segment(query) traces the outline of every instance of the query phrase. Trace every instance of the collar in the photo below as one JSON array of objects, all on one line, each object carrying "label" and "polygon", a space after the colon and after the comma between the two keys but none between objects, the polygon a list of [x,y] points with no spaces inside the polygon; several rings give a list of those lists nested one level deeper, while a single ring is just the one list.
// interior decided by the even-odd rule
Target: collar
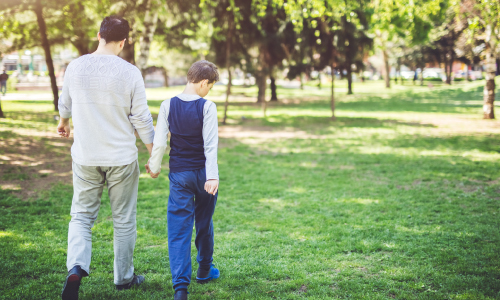
[{"label": "collar", "polygon": [[177,96],[175,96],[184,101],[192,101],[200,99],[201,97],[198,95],[186,94],[182,93],[178,95]]}]

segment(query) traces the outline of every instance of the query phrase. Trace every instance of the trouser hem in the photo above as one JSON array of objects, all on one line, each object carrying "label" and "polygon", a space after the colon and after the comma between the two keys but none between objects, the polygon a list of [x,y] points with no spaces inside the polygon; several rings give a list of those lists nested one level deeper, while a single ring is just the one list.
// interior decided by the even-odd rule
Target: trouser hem
[{"label": "trouser hem", "polygon": [[173,286],[173,288],[175,291],[183,289],[186,289],[187,291],[189,284],[177,284],[179,285]]},{"label": "trouser hem", "polygon": [[80,266],[81,270],[84,271],[84,274],[82,274],[82,278],[83,277],[89,276],[89,268],[84,268],[80,265],[79,264],[75,264],[73,265],[67,270],[68,272],[72,269],[77,266]]}]

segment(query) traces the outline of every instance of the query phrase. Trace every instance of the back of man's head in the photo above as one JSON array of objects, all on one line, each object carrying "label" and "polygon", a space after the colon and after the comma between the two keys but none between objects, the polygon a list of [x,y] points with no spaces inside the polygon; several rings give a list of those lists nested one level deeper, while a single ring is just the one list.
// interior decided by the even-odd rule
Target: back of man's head
[{"label": "back of man's head", "polygon": [[218,69],[216,65],[210,62],[205,60],[195,62],[188,71],[187,78],[188,82],[197,83],[203,80],[208,80],[209,84],[219,81],[219,76]]},{"label": "back of man's head", "polygon": [[128,21],[120,17],[116,16],[106,16],[102,22],[100,28],[100,34],[101,38],[105,40],[106,44],[112,42],[120,42],[129,37],[130,27]]}]

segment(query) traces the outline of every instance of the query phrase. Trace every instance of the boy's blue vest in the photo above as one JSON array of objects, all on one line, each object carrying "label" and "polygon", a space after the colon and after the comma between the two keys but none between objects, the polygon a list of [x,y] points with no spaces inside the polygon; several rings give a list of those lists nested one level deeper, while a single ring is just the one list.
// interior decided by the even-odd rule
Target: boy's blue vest
[{"label": "boy's blue vest", "polygon": [[171,134],[170,145],[171,147],[169,164],[170,172],[179,172],[197,170],[205,168],[205,164],[206,158],[204,152],[204,142],[202,133],[204,116],[203,111],[206,100],[202,98],[192,101],[183,101],[177,97],[170,99],[170,107],[168,121]]}]

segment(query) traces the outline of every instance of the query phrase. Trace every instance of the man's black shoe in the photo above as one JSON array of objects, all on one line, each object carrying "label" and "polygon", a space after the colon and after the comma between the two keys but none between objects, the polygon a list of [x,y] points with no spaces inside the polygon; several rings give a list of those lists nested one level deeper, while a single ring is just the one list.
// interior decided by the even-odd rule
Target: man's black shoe
[{"label": "man's black shoe", "polygon": [[188,298],[188,294],[187,290],[183,289],[180,289],[176,291],[174,296],[174,300],[187,300]]},{"label": "man's black shoe", "polygon": [[78,295],[79,287],[81,282],[82,274],[83,273],[80,267],[81,266],[75,266],[69,271],[64,284],[62,294],[62,299],[65,300],[78,300]]},{"label": "man's black shoe", "polygon": [[119,290],[126,290],[138,285],[142,284],[145,280],[145,277],[141,275],[136,275],[134,272],[134,276],[132,281],[126,284],[120,285],[116,285],[116,289]]}]

